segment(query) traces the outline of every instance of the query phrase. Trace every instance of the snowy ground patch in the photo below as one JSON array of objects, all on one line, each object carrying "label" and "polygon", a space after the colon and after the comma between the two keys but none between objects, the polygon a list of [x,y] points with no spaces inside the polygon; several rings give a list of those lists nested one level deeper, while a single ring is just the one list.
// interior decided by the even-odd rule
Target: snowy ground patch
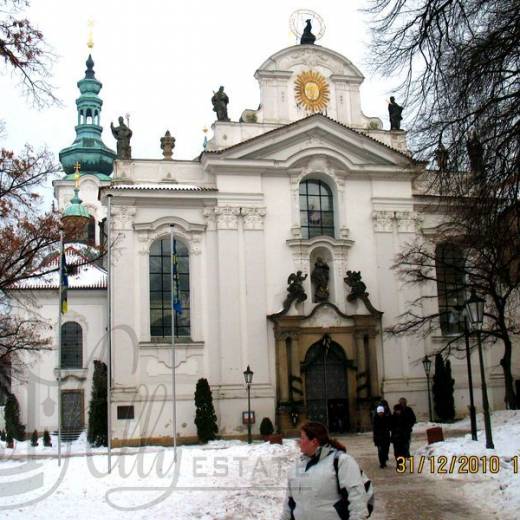
[{"label": "snowy ground patch", "polygon": [[[493,438],[495,449],[486,449],[482,414],[477,415],[478,441],[473,441],[470,434],[460,437],[449,438],[445,441],[422,447],[413,454],[415,471],[432,478],[461,479],[472,482],[472,486],[466,486],[464,491],[472,501],[479,503],[484,507],[497,514],[497,518],[505,520],[519,519],[520,503],[520,411],[497,411],[491,416]],[[449,425],[439,425],[448,430],[469,429],[469,418]],[[431,427],[435,424],[425,423]]]},{"label": "snowy ground patch", "polygon": [[[56,520],[73,516],[82,518],[110,520],[123,517],[132,519],[159,518],[218,520],[278,518],[284,497],[288,468],[295,462],[299,450],[295,441],[285,441],[283,445],[271,445],[267,443],[246,444],[238,441],[219,441],[203,446],[178,447],[178,459],[175,465],[173,458],[173,449],[155,447],[114,450],[112,458],[112,472],[108,475],[106,449],[89,450],[83,438],[70,445],[69,456],[64,456],[60,468],[57,463],[55,448],[47,448],[49,457],[42,459],[22,455],[32,450],[24,443],[17,444],[17,458],[7,459],[12,451],[0,446],[0,514],[1,518],[52,518]],[[43,452],[36,447],[32,453]]]}]

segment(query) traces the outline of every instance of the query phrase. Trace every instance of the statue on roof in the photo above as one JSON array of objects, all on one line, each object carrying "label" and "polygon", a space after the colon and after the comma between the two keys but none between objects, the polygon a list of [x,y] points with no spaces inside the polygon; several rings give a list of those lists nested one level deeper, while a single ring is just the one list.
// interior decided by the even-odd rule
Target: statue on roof
[{"label": "statue on roof", "polygon": [[229,99],[227,95],[224,91],[224,87],[220,86],[219,90],[213,94],[211,99],[213,106],[213,111],[216,112],[218,122],[219,121],[230,121],[227,110],[227,106],[229,102]]},{"label": "statue on roof", "polygon": [[300,40],[300,44],[314,44],[316,39],[316,36],[311,32],[312,30],[311,19],[307,19],[306,21],[306,25]]},{"label": "statue on roof", "polygon": [[394,96],[391,96],[388,104],[388,108],[390,124],[390,130],[401,130],[400,126],[401,124],[403,107],[397,104],[395,100]]},{"label": "statue on roof", "polygon": [[484,170],[484,149],[478,134],[476,130],[473,130],[470,135],[466,142],[467,153],[468,153],[471,171],[476,177],[482,174]]},{"label": "statue on roof", "polygon": [[439,145],[435,152],[435,159],[439,170],[444,172],[447,171],[448,165],[449,155],[448,151],[441,141]]},{"label": "statue on roof", "polygon": [[160,142],[161,148],[163,151],[164,160],[171,160],[173,153],[173,149],[175,145],[175,139],[170,133],[168,129],[163,137],[161,137]]},{"label": "statue on roof", "polygon": [[127,160],[131,159],[131,151],[130,140],[132,136],[132,132],[130,128],[125,124],[122,116],[118,117],[119,126],[115,127],[111,121],[111,127],[112,133],[117,142],[117,159]]}]

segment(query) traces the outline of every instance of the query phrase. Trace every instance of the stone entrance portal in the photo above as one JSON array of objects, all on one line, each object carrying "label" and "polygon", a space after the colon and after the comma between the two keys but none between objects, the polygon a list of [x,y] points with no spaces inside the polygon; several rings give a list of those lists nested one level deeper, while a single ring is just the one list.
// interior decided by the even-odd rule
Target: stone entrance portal
[{"label": "stone entrance portal", "polygon": [[276,345],[277,395],[276,419],[278,428],[284,433],[297,434],[299,426],[306,420],[315,420],[326,424],[333,433],[343,433],[347,431],[362,431],[371,428],[370,411],[379,398],[380,390],[377,357],[377,350],[380,345],[381,314],[372,308],[365,314],[345,315],[332,303],[324,302],[315,306],[309,315],[289,313],[285,310],[269,317],[273,321]]}]

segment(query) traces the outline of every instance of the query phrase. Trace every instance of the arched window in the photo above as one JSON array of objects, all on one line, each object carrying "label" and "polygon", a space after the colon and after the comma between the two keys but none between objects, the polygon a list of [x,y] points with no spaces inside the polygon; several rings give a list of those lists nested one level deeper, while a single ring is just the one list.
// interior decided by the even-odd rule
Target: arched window
[{"label": "arched window", "polygon": [[62,325],[61,348],[61,368],[73,369],[78,368],[83,368],[83,355],[82,332],[81,326],[76,322],[67,322]]},{"label": "arched window", "polygon": [[457,245],[450,243],[443,243],[436,246],[435,255],[437,286],[439,313],[441,330],[443,334],[454,334],[459,333],[463,330],[458,320],[453,319],[455,308],[463,306],[465,299],[465,276],[464,267],[465,263],[462,249]]},{"label": "arched window", "polygon": [[333,200],[332,192],[327,184],[319,180],[308,179],[301,182],[299,189],[300,211],[300,220],[302,237],[306,239],[321,235],[334,236],[334,223]]},{"label": "arched window", "polygon": [[[150,277],[150,331],[152,337],[171,337],[171,312],[172,308],[171,287],[171,266],[172,262],[169,238],[157,239],[151,246],[149,259]],[[189,280],[189,254],[187,248],[181,241],[175,240],[178,280],[177,284],[179,299],[182,306],[182,313],[175,316],[175,336],[190,336],[190,303]]]}]

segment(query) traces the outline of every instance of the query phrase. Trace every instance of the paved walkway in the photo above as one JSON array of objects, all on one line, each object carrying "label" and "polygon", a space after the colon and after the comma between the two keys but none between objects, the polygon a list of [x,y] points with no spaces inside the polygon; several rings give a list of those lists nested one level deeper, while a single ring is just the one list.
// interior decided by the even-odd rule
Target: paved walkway
[{"label": "paved walkway", "polygon": [[[347,435],[338,439],[347,446],[348,451],[354,456],[373,481],[376,495],[376,508],[370,520],[489,520],[496,517],[469,503],[462,494],[461,488],[472,484],[450,479],[431,479],[423,475],[405,473],[401,474],[396,473],[394,460],[391,446],[389,466],[384,469],[380,469],[377,457],[377,450],[373,445],[371,435],[367,434]],[[414,435],[412,446],[412,450],[426,443],[426,438],[424,434]]]}]

